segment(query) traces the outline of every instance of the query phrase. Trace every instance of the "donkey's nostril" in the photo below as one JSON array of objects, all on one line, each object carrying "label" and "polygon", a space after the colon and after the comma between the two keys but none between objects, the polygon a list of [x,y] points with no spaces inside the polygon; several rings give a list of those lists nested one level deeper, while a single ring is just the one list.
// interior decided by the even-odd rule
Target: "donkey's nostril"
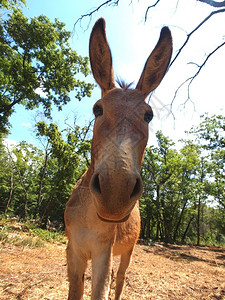
[{"label": "donkey's nostril", "polygon": [[142,192],[142,184],[141,179],[137,178],[136,181],[135,185],[132,192],[130,196],[130,198],[138,198]]},{"label": "donkey's nostril", "polygon": [[92,179],[92,184],[91,184],[93,189],[96,193],[101,194],[101,189],[99,179],[99,174],[95,174],[93,178]]}]

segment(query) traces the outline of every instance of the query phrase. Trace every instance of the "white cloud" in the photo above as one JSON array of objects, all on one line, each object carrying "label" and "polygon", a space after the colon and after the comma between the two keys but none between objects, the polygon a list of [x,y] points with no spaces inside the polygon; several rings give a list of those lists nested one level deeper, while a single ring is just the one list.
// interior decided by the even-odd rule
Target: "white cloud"
[{"label": "white cloud", "polygon": [[13,146],[14,148],[17,144],[18,146],[18,142],[14,141],[16,140],[12,140],[10,139],[7,138],[3,139],[3,144],[8,150],[11,154],[9,155],[12,157],[13,161],[16,161],[17,159],[16,155],[13,153],[12,152]]},{"label": "white cloud", "polygon": [[34,92],[44,98],[47,98],[46,94],[42,89],[40,86],[39,88],[35,89]]},{"label": "white cloud", "polygon": [[10,148],[11,147],[12,147],[18,144],[19,143],[14,140],[10,140],[12,139],[5,138],[4,140],[3,138],[3,145],[4,145]]},{"label": "white cloud", "polygon": [[21,125],[24,127],[31,127],[31,123],[27,122],[29,123],[22,122]]}]

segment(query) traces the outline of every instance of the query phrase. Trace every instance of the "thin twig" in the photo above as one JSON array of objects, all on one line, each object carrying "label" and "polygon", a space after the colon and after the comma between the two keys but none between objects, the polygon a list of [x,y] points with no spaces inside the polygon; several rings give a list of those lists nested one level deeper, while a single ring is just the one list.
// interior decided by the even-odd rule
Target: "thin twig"
[{"label": "thin twig", "polygon": [[184,82],[179,85],[174,94],[174,96],[170,104],[170,110],[172,114],[172,110],[173,104],[176,98],[179,91],[182,87],[184,85],[189,81],[190,81],[192,77],[189,77],[189,78],[184,81]]},{"label": "thin twig", "polygon": [[172,107],[175,100],[177,96],[178,91],[182,88],[182,86],[189,82],[188,84],[188,88],[187,93],[188,91],[188,97],[184,104],[186,104],[190,99],[190,87],[196,77],[198,76],[202,69],[204,67],[211,56],[222,47],[225,45],[225,42],[224,42],[217,47],[210,53],[208,54],[206,58],[201,65],[199,65],[195,63],[191,62],[191,64],[195,64],[198,68],[197,72],[192,76],[187,79],[182,83],[180,85],[176,90],[173,98],[170,105],[170,109],[172,112]]},{"label": "thin twig", "polygon": [[83,18],[88,17],[90,17],[91,18],[93,14],[97,12],[104,6],[111,5],[113,5],[117,6],[119,2],[119,0],[107,0],[96,8],[94,9],[89,13],[82,15],[77,19],[74,25],[74,30],[78,22],[81,22]]},{"label": "thin twig", "polygon": [[156,6],[160,1],[161,0],[157,0],[153,5],[147,7],[149,8],[146,9],[145,16],[145,22],[146,22],[149,9],[150,9]]},{"label": "thin twig", "polygon": [[219,9],[221,10],[217,10],[210,13],[203,21],[199,23],[199,25],[194,28],[188,35],[187,33],[187,37],[185,41],[181,47],[178,51],[174,58],[170,64],[171,67],[172,65],[180,54],[188,42],[190,38],[201,26],[213,16],[218,13],[220,13],[225,12],[225,9]]},{"label": "thin twig", "polygon": [[199,68],[198,70],[193,77],[191,81],[193,81],[196,76],[198,75],[209,59],[212,55],[222,47],[225,45],[225,42],[224,42],[221,44],[216,48],[209,54],[207,56],[203,63],[200,65],[199,64]]},{"label": "thin twig", "polygon": [[[161,0],[157,0],[155,3],[147,8],[145,14],[145,23],[147,21],[147,17],[149,9],[153,8],[153,7],[157,6],[157,5],[160,1]],[[175,12],[177,10],[178,6],[180,0],[178,0],[176,4]]]}]

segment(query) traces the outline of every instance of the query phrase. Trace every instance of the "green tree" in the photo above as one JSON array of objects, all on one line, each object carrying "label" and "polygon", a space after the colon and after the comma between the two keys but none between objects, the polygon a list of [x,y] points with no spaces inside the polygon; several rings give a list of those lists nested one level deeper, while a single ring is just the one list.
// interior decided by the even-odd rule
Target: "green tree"
[{"label": "green tree", "polygon": [[16,104],[24,105],[27,109],[31,109],[42,106],[47,117],[51,115],[51,110],[53,103],[60,111],[62,106],[71,100],[70,91],[75,91],[75,97],[79,100],[85,96],[90,96],[93,85],[82,80],[82,75],[87,76],[89,73],[88,62],[88,58],[79,56],[76,52],[72,50],[69,44],[71,33],[65,30],[65,24],[56,19],[53,23],[44,15],[28,19],[17,5],[23,1],[1,1],[0,12],[0,132],[6,132],[9,127],[9,117],[15,109]]},{"label": "green tree", "polygon": [[142,175],[144,186],[144,191],[140,203],[142,222],[142,237],[170,242],[184,242],[186,240],[200,244],[200,238],[204,237],[204,230],[208,225],[208,221],[205,217],[204,210],[207,206],[208,195],[207,193],[209,166],[207,158],[202,155],[200,147],[191,141],[182,141],[186,143],[179,151],[174,148],[174,143],[160,132],[157,132],[158,147],[151,147],[147,148],[143,164]]},{"label": "green tree", "polygon": [[14,172],[11,158],[9,154],[9,150],[4,144],[4,135],[0,133],[0,211],[6,213],[8,209],[8,207],[11,201],[12,197],[14,177]]},{"label": "green tree", "polygon": [[179,185],[177,186],[177,190],[178,196],[180,200],[180,204],[179,211],[177,216],[176,225],[173,234],[173,240],[175,241],[179,238],[183,243],[188,232],[189,227],[191,223],[195,217],[195,211],[193,208],[195,200],[196,193],[195,188],[196,180],[195,180],[199,163],[199,159],[200,151],[198,147],[191,141],[185,141],[185,145],[180,149],[180,153],[181,157],[179,173],[178,172],[179,180]]},{"label": "green tree", "polygon": [[192,128],[192,132],[201,140],[202,146],[204,150],[209,152],[211,164],[211,174],[214,179],[210,184],[211,189],[209,192],[218,202],[218,203],[225,212],[225,179],[224,175],[225,165],[225,117],[221,115],[214,115],[210,117],[207,115],[205,115],[203,120],[198,127]]},{"label": "green tree", "polygon": [[78,126],[70,127],[60,132],[56,124],[52,123],[48,125],[42,121],[36,124],[37,135],[45,144],[45,151],[38,149],[34,146],[23,141],[15,146],[7,148],[2,142],[0,146],[0,213],[10,213],[25,218],[30,218],[41,219],[45,224],[48,219],[62,222],[65,205],[69,197],[76,182],[85,171],[89,165],[91,142],[89,138],[89,133],[91,124],[82,128]]},{"label": "green tree", "polygon": [[211,171],[213,175],[214,179],[214,181],[212,181],[210,185],[210,189],[209,193],[214,197],[218,204],[224,212],[225,214],[225,149],[216,149],[212,154],[212,167]]},{"label": "green tree", "polygon": [[27,218],[27,217],[32,215],[33,209],[35,204],[36,196],[37,184],[36,180],[39,169],[41,164],[42,158],[42,151],[38,149],[34,146],[23,141],[17,145],[13,147],[8,148],[7,158],[6,163],[8,164],[8,168],[5,168],[3,172],[3,176],[0,180],[0,185],[2,189],[4,186],[4,181],[8,181],[5,185],[7,189],[7,195],[3,195],[2,204],[3,202],[3,207],[1,207],[1,211],[5,213],[12,212],[16,215],[18,215],[23,218]]},{"label": "green tree", "polygon": [[24,0],[1,0],[0,3],[0,9],[11,9],[15,7],[16,6],[21,6],[19,5],[24,4],[27,2]]},{"label": "green tree", "polygon": [[195,127],[192,128],[190,132],[195,134],[197,137],[201,139],[201,142],[204,149],[209,150],[224,149],[225,147],[225,117],[222,115],[218,115],[208,116],[208,114],[202,116],[203,120],[200,124],[199,126]]},{"label": "green tree", "polygon": [[224,174],[225,170],[225,117],[221,115],[215,115],[211,116],[205,115],[203,120],[198,127],[192,127],[191,133],[195,134],[200,145],[209,158],[208,161],[208,172],[210,176],[207,183],[206,190],[207,194],[213,199],[211,201],[215,207],[217,203],[217,210],[216,216],[218,217],[217,221],[217,225],[221,230],[220,234],[225,235],[225,222],[224,218],[225,212],[225,178]]},{"label": "green tree", "polygon": [[[65,131],[65,136],[60,132],[56,124],[52,123],[48,125],[44,122],[40,122],[36,124],[37,131],[37,135],[47,139],[46,156],[39,174],[39,194],[40,198],[37,202],[37,213],[46,224],[48,218],[62,221],[65,205],[72,191],[74,185],[87,168],[88,162],[88,157],[90,157],[90,140],[86,139],[87,135],[88,127],[81,128],[77,125],[73,129],[68,127]],[[44,186],[43,187],[40,193],[40,185]]]},{"label": "green tree", "polygon": [[[151,147],[147,148],[143,164],[142,175],[144,186],[144,193],[140,203],[141,203],[141,208],[142,216],[144,216],[147,230],[147,238],[152,237],[166,241],[172,241],[172,234],[174,229],[178,206],[179,198],[176,193],[176,187],[179,183],[179,181],[180,157],[176,149],[173,149],[174,144],[170,139],[166,137],[160,131],[156,134],[158,142],[158,147]],[[150,235],[150,224],[152,224],[151,229],[155,232]]]}]

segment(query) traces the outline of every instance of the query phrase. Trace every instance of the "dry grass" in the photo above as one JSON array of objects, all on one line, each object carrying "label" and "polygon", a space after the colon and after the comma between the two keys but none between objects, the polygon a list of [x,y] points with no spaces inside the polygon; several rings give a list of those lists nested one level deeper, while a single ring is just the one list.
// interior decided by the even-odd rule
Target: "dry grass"
[{"label": "dry grass", "polygon": [[[176,246],[170,245],[166,247],[161,245],[157,245],[149,247],[141,245],[137,245],[134,253],[132,262],[128,270],[123,299],[171,299],[169,300],[182,299],[186,300],[195,299],[225,299],[225,249],[216,248],[181,246]],[[65,245],[46,243],[45,248],[38,248],[20,247],[6,243],[2,243],[0,250],[0,299],[4,300],[15,299],[27,300],[32,299],[58,300],[67,298],[68,286],[66,272]],[[85,294],[84,299],[90,299],[91,287],[91,271],[89,266],[85,277]],[[115,283],[113,280],[111,294],[112,300],[114,292]],[[114,268],[118,265],[118,259],[116,258]]]}]

